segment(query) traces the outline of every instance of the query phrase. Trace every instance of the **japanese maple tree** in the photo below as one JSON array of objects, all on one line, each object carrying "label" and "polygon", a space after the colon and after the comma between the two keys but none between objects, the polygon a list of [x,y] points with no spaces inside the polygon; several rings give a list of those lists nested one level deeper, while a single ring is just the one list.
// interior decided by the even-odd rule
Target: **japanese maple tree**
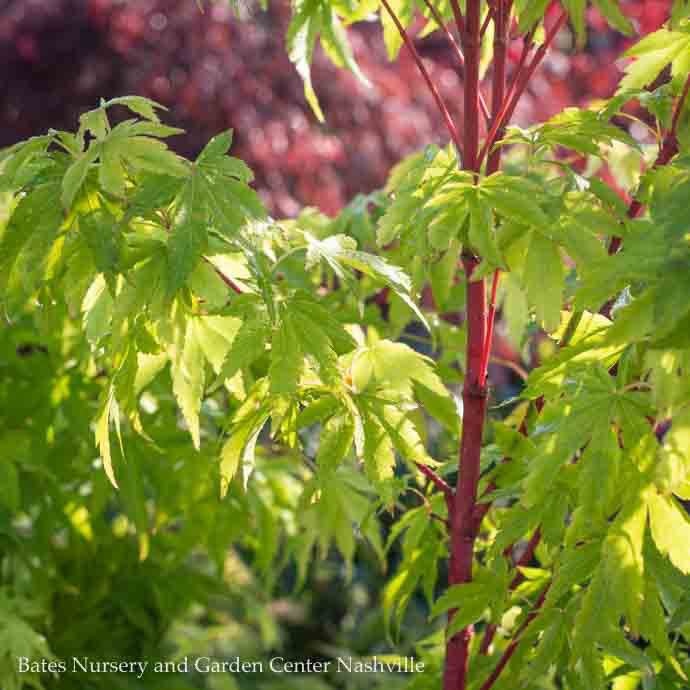
[{"label": "japanese maple tree", "polygon": [[[309,208],[292,221],[271,219],[251,186],[251,170],[228,154],[232,133],[218,134],[193,162],[171,153],[163,140],[179,131],[160,123],[160,106],[138,96],[110,99],[81,117],[78,132],[51,131],[3,151],[1,180],[9,211],[0,240],[0,286],[8,319],[49,323],[78,367],[98,371],[103,383],[94,428],[104,470],[115,488],[129,465],[122,427],[147,437],[140,401],[150,384],[166,375],[194,447],[218,443],[218,462],[211,467],[223,499],[250,490],[259,446],[278,448],[311,469],[299,499],[300,528],[285,536],[288,550],[303,572],[316,547],[323,553],[332,542],[350,563],[356,547],[353,522],[379,553],[400,538],[402,558],[383,595],[386,620],[393,635],[412,596],[421,588],[444,631],[419,643],[430,670],[410,682],[412,688],[687,688],[690,605],[690,522],[680,501],[690,499],[690,303],[688,299],[690,159],[690,6],[677,1],[666,24],[627,50],[625,72],[614,98],[583,109],[572,107],[529,129],[510,126],[521,97],[563,28],[570,25],[580,46],[585,39],[584,1],[451,0],[447,2],[302,0],[295,5],[286,42],[316,117],[323,118],[309,66],[317,42],[333,62],[365,81],[349,45],[345,25],[379,15],[389,56],[408,50],[448,129],[448,146],[430,146],[396,165],[384,190],[358,198],[333,220]],[[490,370],[494,333],[500,326],[526,355],[526,380],[517,398],[493,404]],[[446,102],[411,38],[420,13],[425,34],[436,31],[447,41],[463,80],[457,102]],[[399,514],[384,546],[374,514],[399,508],[404,494],[419,495],[422,505]],[[622,149],[633,163],[626,199],[606,184]],[[613,0],[593,2],[613,28],[632,35],[634,28]],[[308,449],[303,430],[319,430],[318,449]],[[417,337],[436,357],[426,357],[408,345]],[[143,523],[142,559],[152,535]],[[134,115],[113,125],[118,107]],[[527,351],[539,346],[538,367]]]}]

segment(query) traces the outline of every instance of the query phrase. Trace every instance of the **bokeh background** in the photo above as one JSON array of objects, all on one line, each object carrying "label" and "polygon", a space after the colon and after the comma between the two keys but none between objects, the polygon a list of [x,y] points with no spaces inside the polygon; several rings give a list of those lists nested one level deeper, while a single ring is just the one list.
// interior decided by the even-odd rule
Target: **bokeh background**
[{"label": "bokeh background", "polygon": [[[441,120],[405,49],[395,64],[387,62],[379,25],[363,22],[350,30],[355,54],[372,87],[364,87],[350,73],[334,68],[318,49],[314,65],[314,81],[327,122],[320,126],[304,100],[300,80],[285,54],[284,37],[289,15],[289,1],[271,2],[267,12],[247,0],[203,0],[203,13],[195,0],[0,0],[0,147],[53,128],[74,129],[80,113],[95,106],[100,98],[139,93],[169,106],[167,121],[188,131],[170,143],[184,155],[195,155],[212,135],[231,126],[235,131],[235,154],[246,160],[256,173],[258,187],[275,216],[294,216],[303,205],[313,205],[332,215],[358,192],[369,192],[382,185],[390,167],[404,155],[428,143],[447,139]],[[590,29],[586,50],[574,56],[572,35],[565,30],[535,78],[514,119],[519,125],[541,120],[569,105],[610,96],[620,75],[615,63],[628,39],[608,29],[595,8],[587,10]],[[418,41],[419,49],[450,105],[459,106],[459,81],[454,58],[440,34]],[[668,16],[669,0],[626,0],[622,7],[642,35],[659,27]],[[510,58],[516,63],[521,49],[515,44]]]},{"label": "bokeh background", "polygon": [[[156,393],[160,413],[149,433],[180,460],[172,472],[169,461],[132,435],[126,442],[142,480],[115,495],[102,473],[93,469],[92,407],[100,389],[96,380],[65,369],[29,331],[2,325],[0,332],[0,459],[0,503],[0,684],[4,690],[21,690],[23,681],[12,673],[16,653],[90,654],[94,658],[179,658],[187,653],[264,659],[275,653],[294,659],[391,652],[380,614],[383,587],[401,557],[397,545],[383,556],[358,547],[352,574],[334,549],[310,567],[299,590],[294,567],[284,568],[279,535],[297,530],[304,476],[285,475],[275,457],[267,455],[247,497],[219,504],[207,467],[217,461],[213,447],[197,455],[176,422],[175,404],[164,383]],[[447,141],[444,126],[405,49],[393,65],[387,61],[379,25],[364,22],[349,30],[355,53],[371,89],[336,68],[317,49],[312,76],[326,119],[319,125],[304,99],[301,81],[285,54],[284,36],[290,13],[288,0],[275,0],[265,12],[255,5],[203,0],[203,11],[195,0],[0,0],[0,148],[50,129],[76,130],[79,115],[105,98],[138,93],[168,106],[165,122],[186,129],[169,144],[185,156],[195,156],[213,135],[229,127],[235,130],[234,155],[243,158],[256,173],[256,185],[274,216],[294,216],[307,204],[333,216],[358,193],[381,188],[392,165],[427,143]],[[600,15],[590,7],[586,50],[576,51],[571,30],[563,30],[534,79],[513,120],[523,126],[546,118],[567,106],[611,96],[621,73],[617,59],[630,40],[608,29]],[[220,674],[199,678],[161,677],[158,684],[108,676],[72,685],[69,678],[44,678],[45,687],[57,690],[318,690],[404,687],[401,679],[354,677],[331,684],[314,677],[258,679]],[[451,108],[461,119],[461,86],[453,55],[442,37],[430,36],[416,42]],[[657,29],[668,17],[670,0],[623,0],[623,9],[641,35]],[[394,647],[401,654],[414,652],[413,641],[430,632],[427,608],[419,596]],[[145,560],[130,523],[137,520],[160,526]],[[31,416],[54,434],[52,445],[28,433],[25,420]],[[495,354],[505,359],[520,360],[502,335]],[[144,496],[150,512],[138,518],[132,508]],[[521,47],[515,44],[509,58],[516,63]],[[19,468],[15,477],[7,474],[11,462]],[[393,518],[383,515],[384,534]]]}]

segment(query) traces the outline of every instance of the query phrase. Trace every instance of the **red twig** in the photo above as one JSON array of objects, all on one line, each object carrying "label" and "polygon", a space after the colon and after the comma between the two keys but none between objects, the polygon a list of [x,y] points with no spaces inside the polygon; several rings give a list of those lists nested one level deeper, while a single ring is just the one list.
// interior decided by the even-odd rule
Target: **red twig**
[{"label": "red twig", "polygon": [[[507,61],[507,34],[509,14],[508,7],[508,0],[497,0],[492,9],[495,26],[494,37],[494,54],[492,84],[492,117],[494,121],[498,118],[505,98],[506,69]],[[485,387],[491,348],[493,336],[496,307],[496,296],[498,284],[500,277],[500,272],[497,268],[494,272],[487,321],[486,335],[483,347],[482,360],[479,378],[479,386]],[[497,149],[490,154],[487,166],[487,174],[492,174],[500,168],[501,150]]]},{"label": "red twig", "polygon": [[431,518],[441,523],[448,530],[450,530],[451,526],[450,521],[446,518],[442,517],[442,516],[432,512],[431,511],[430,516]]},{"label": "red twig", "polygon": [[690,74],[685,82],[683,90],[679,99],[676,105],[672,121],[671,132],[674,137],[677,133],[677,130],[684,105],[690,91]]},{"label": "red twig", "polygon": [[[525,567],[530,563],[541,540],[541,536],[542,536],[540,528],[537,528],[528,542],[525,550],[516,563],[516,567]],[[524,575],[518,571],[511,582],[510,587],[511,590],[515,589],[524,579]]]},{"label": "red twig", "polygon": [[[507,59],[507,37],[509,14],[509,0],[497,0],[493,13],[495,27],[493,45],[492,105],[492,124],[498,118],[505,99],[505,94]],[[500,165],[501,153],[500,149],[496,149],[490,154],[487,166],[487,174],[491,175],[499,169]],[[502,137],[503,128],[497,130],[496,136],[498,138]]]},{"label": "red twig", "polygon": [[540,45],[527,67],[517,76],[514,87],[506,100],[505,104],[500,113],[493,123],[479,156],[478,161],[480,165],[497,140],[497,135],[509,122],[519,101],[536,69],[543,59],[548,49],[567,19],[567,12],[563,11],[556,22],[547,33],[544,43]]},{"label": "red twig", "polygon": [[[474,547],[476,536],[474,516],[480,472],[480,457],[484,422],[486,411],[486,390],[479,384],[486,331],[486,295],[484,278],[473,282],[472,275],[479,262],[478,257],[463,254],[463,263],[467,293],[466,319],[467,327],[467,343],[465,377],[463,388],[463,431],[458,462],[459,470],[451,519],[449,572],[449,586],[471,581]],[[478,174],[479,124],[479,81],[481,0],[466,0],[466,16],[461,35],[465,60],[464,109],[463,169]],[[473,625],[469,624],[447,640],[443,685],[444,690],[466,690],[470,645],[474,632]],[[450,0],[456,19],[461,15],[457,0]],[[452,609],[449,613],[449,625],[456,614]]]},{"label": "red twig", "polygon": [[548,590],[548,585],[543,591],[532,610],[517,630],[513,638],[504,651],[497,665],[487,679],[482,685],[480,690],[488,690],[492,687],[515,652],[524,632],[537,615],[544,603]]},{"label": "red twig", "polygon": [[[478,263],[478,258],[465,256],[463,260],[465,269],[468,294],[467,303],[467,322],[468,342],[465,381],[463,388],[463,426],[459,462],[460,469],[452,515],[451,552],[448,582],[452,585],[471,581],[474,546],[476,535],[475,510],[480,472],[480,457],[484,422],[486,411],[486,391],[479,383],[479,375],[486,332],[486,297],[484,280],[472,281],[471,276]],[[448,641],[444,682],[444,690],[464,690],[466,686],[467,667],[470,643],[473,635],[473,626],[466,627]]]},{"label": "red twig", "polygon": [[479,381],[480,386],[484,387],[486,383],[494,327],[496,308],[496,296],[498,284],[500,276],[500,269],[495,269],[493,276],[491,294],[487,318],[487,324],[485,340],[483,347],[482,360]]},{"label": "red twig", "polygon": [[443,493],[445,498],[449,513],[449,518],[453,505],[453,500],[454,492],[451,486],[431,468],[424,464],[417,461],[415,464],[421,473],[430,481],[435,485],[437,489]]},{"label": "red twig", "polygon": [[[652,169],[666,165],[674,155],[678,152],[677,131],[683,108],[690,92],[690,75],[686,80],[682,93],[674,109],[671,127],[665,135],[657,157],[652,166]],[[643,208],[643,204],[634,198],[628,208],[627,217],[633,219],[637,217]],[[613,236],[609,244],[608,251],[610,255],[616,254],[620,248],[622,241],[621,236]],[[610,306],[607,302],[608,310],[610,313]]]},{"label": "red twig", "polygon": [[[528,542],[524,552],[515,564],[516,568],[524,567],[528,565],[532,559],[539,543],[541,539],[541,530],[537,528]],[[485,629],[480,648],[480,654],[487,654],[496,632],[497,628],[496,624],[490,624]],[[524,576],[518,569],[509,586],[511,591],[515,589],[524,580]]]},{"label": "red twig", "polygon": [[490,22],[494,15],[494,8],[490,6],[480,30],[480,37],[483,38],[488,28]]},{"label": "red twig", "polygon": [[465,22],[459,5],[458,0],[450,0],[450,3],[454,19],[458,30],[461,35],[465,32]]},{"label": "red twig", "polygon": [[234,292],[238,294],[242,294],[242,290],[240,288],[230,277],[225,274],[218,268],[209,260],[205,259],[214,269],[217,274],[226,285],[231,288]]},{"label": "red twig", "polygon": [[533,46],[533,37],[536,29],[532,29],[523,39],[523,45],[520,57],[513,73],[508,91],[508,97],[512,96],[517,83],[521,77],[526,61]]},{"label": "red twig", "polygon": [[[464,157],[463,165],[464,169],[469,171],[478,172],[479,168],[477,157],[479,139],[478,116],[480,41],[479,31],[480,13],[480,6],[478,0],[467,1],[465,29],[461,34],[465,59],[464,108]],[[452,5],[457,5],[457,1],[453,1]]]},{"label": "red twig", "polygon": [[[424,0],[425,4],[430,11],[434,19],[445,35],[448,41],[451,45],[455,53],[461,68],[464,68],[465,60],[461,49],[447,25],[439,13],[430,0]],[[479,93],[479,100],[483,115],[487,124],[487,128],[490,120],[490,114],[486,102],[481,93]]]},{"label": "red twig", "polygon": [[403,26],[387,0],[381,0],[382,3],[395,25],[399,32],[403,41],[410,52],[430,91],[444,119],[451,137],[458,151],[462,153],[461,141],[453,120],[444,101],[431,77],[407,32]]}]

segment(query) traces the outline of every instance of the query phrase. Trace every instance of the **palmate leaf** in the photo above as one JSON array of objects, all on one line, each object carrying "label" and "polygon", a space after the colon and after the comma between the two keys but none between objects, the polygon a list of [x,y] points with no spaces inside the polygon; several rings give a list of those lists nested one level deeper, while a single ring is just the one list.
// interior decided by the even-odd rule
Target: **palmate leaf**
[{"label": "palmate leaf", "polygon": [[359,349],[352,361],[351,374],[353,381],[358,380],[357,387],[359,391],[380,388],[408,399],[413,399],[414,384],[418,383],[440,396],[450,397],[449,393],[434,370],[430,359],[420,354],[405,344],[384,340],[380,340],[368,346]]},{"label": "palmate leaf", "polygon": [[338,67],[347,69],[352,72],[363,85],[370,87],[371,85],[356,61],[344,27],[330,3],[321,3],[321,33],[320,38],[322,47],[331,61]]},{"label": "palmate leaf", "polygon": [[320,15],[319,11],[320,0],[300,0],[295,6],[292,18],[287,32],[286,43],[288,54],[303,81],[305,97],[312,110],[321,123],[325,120],[312,84],[310,64],[312,59],[315,44],[319,29]]},{"label": "palmate leaf", "polygon": [[616,412],[617,393],[614,387],[608,379],[606,372],[599,372],[599,376],[593,376],[585,383],[579,383],[572,397],[566,397],[549,402],[540,416],[539,424],[532,436],[537,445],[536,453],[529,466],[529,472],[524,482],[525,492],[523,498],[525,505],[533,507],[541,504],[549,496],[549,492],[564,463],[568,462],[590,439],[599,426],[603,425],[604,429],[608,429]]},{"label": "palmate leaf", "polygon": [[534,26],[544,17],[545,12],[550,0],[517,0],[515,3],[515,10],[519,20],[519,27],[521,32],[526,32]]},{"label": "palmate leaf", "polygon": [[205,375],[203,363],[203,350],[199,341],[198,332],[193,319],[189,319],[185,324],[181,324],[177,327],[175,342],[170,354],[173,390],[186,423],[196,449],[200,448],[200,427],[199,416],[204,389]]},{"label": "palmate leaf", "polygon": [[446,249],[462,228],[464,219],[469,212],[464,196],[472,186],[472,176],[458,170],[457,153],[449,146],[443,149],[430,145],[422,151],[409,156],[392,169],[386,188],[389,198],[385,212],[378,222],[377,233],[377,243],[383,247],[399,237],[415,247],[419,242],[413,229],[420,226],[428,227],[430,244],[437,249]]},{"label": "palmate leaf", "polygon": [[[532,28],[543,19],[547,7],[549,3],[545,0],[519,0],[515,4],[519,21],[520,31],[524,32]],[[634,30],[632,24],[622,12],[618,0],[594,0],[592,4],[596,6],[612,28],[626,35],[631,35]],[[568,11],[570,19],[575,30],[579,45],[584,45],[586,34],[585,12],[587,5],[587,0],[565,0],[564,5]]]},{"label": "palmate leaf", "polygon": [[[625,35],[629,35],[633,33],[633,27],[631,23],[621,11],[617,0],[594,0],[594,4],[612,27]],[[575,29],[579,46],[584,45],[586,34],[585,12],[587,5],[587,0],[565,0],[564,4],[568,11],[570,19]]]},{"label": "palmate leaf", "polygon": [[155,122],[160,122],[157,111],[161,110],[165,111],[169,110],[165,106],[150,99],[140,96],[129,95],[114,98],[109,100],[102,104],[102,108],[104,109],[114,105],[121,105],[136,113],[145,119]]},{"label": "palmate leaf", "polygon": [[100,452],[104,470],[108,479],[115,488],[119,488],[115,477],[112,460],[110,440],[110,423],[111,419],[117,419],[119,412],[114,396],[114,388],[110,387],[104,394],[100,412],[95,423],[95,434],[96,444]]},{"label": "palmate leaf", "polygon": [[221,374],[227,356],[233,345],[238,332],[242,325],[242,321],[234,317],[212,316],[201,316],[193,319],[195,334],[196,339],[206,359],[211,365],[216,374]]},{"label": "palmate leaf", "polygon": [[531,234],[526,260],[524,277],[529,301],[535,306],[537,319],[546,331],[552,331],[559,327],[565,272],[558,245],[535,229]]},{"label": "palmate leaf", "polygon": [[259,221],[266,218],[266,212],[257,194],[249,185],[254,175],[244,162],[236,158],[226,155],[232,143],[232,129],[214,137],[201,152],[195,163],[198,177],[199,203],[206,207],[217,229],[222,235],[231,238],[250,221]]},{"label": "palmate leaf", "polygon": [[168,292],[170,296],[174,295],[184,284],[193,271],[207,247],[208,234],[204,216],[200,207],[200,195],[199,184],[196,178],[192,177],[185,185],[176,202],[176,209],[168,242]]},{"label": "palmate leaf", "polygon": [[668,64],[672,64],[672,69],[674,73],[681,70],[682,66],[687,66],[686,59],[687,54],[690,49],[690,33],[683,31],[673,31],[663,28],[642,39],[626,52],[626,56],[635,59],[625,69],[626,74],[619,84],[618,95],[630,90],[634,90],[643,88],[655,80],[658,75]]},{"label": "palmate leaf", "polygon": [[437,563],[439,556],[438,543],[430,539],[419,548],[412,551],[404,560],[395,576],[388,581],[384,590],[382,604],[384,623],[387,634],[397,635],[403,617],[411,598],[421,583],[428,599],[431,599],[431,592],[437,576]]},{"label": "palmate leaf", "polygon": [[382,257],[355,249],[356,244],[353,239],[343,235],[333,235],[321,241],[308,233],[304,232],[307,243],[307,265],[311,266],[321,259],[342,279],[347,275],[345,267],[356,270],[390,287],[395,293],[413,312],[426,328],[430,330],[427,320],[413,299],[411,279],[401,269],[393,265]]},{"label": "palmate leaf", "polygon": [[[188,163],[169,150],[159,138],[181,133],[179,129],[160,124],[157,120],[140,121],[134,119],[126,120],[111,129],[106,112],[107,105],[81,116],[79,130],[76,137],[77,150],[72,152],[76,159],[67,170],[63,182],[62,203],[67,210],[71,207],[81,188],[92,165],[98,161],[98,182],[105,193],[121,199],[125,194],[126,183],[131,173],[145,171],[173,177],[186,178],[189,173]],[[90,131],[95,138],[84,151],[85,133]],[[139,109],[148,112],[148,105]],[[128,99],[119,99],[124,102]]]},{"label": "palmate leaf", "polygon": [[494,591],[484,582],[470,582],[452,586],[435,602],[431,612],[433,616],[438,616],[452,609],[455,610],[451,623],[448,627],[446,634],[450,636],[470,624],[479,620],[488,608],[495,595]]},{"label": "palmate leaf", "polygon": [[32,182],[34,178],[53,163],[52,158],[45,152],[54,139],[53,135],[44,135],[31,138],[0,151],[0,165],[2,165],[2,174],[0,178],[0,191],[8,191],[13,192],[24,187]]},{"label": "palmate leaf", "polygon": [[498,172],[487,177],[482,180],[479,189],[484,201],[501,216],[508,220],[528,226],[548,226],[551,220],[542,209],[540,202],[545,203],[545,191],[529,180],[521,177]]},{"label": "palmate leaf", "polygon": [[33,258],[31,269],[32,274],[37,276],[41,266],[41,262],[45,257],[56,236],[63,221],[63,215],[60,203],[60,169],[55,169],[54,173],[20,199],[13,211],[6,228],[0,239],[0,289],[4,290],[7,285],[11,272],[23,253],[30,254]]},{"label": "palmate leaf", "polygon": [[117,271],[120,260],[122,248],[122,241],[121,230],[114,217],[103,207],[80,217],[78,222],[79,230],[91,251],[96,269],[101,273],[113,277]]},{"label": "palmate leaf", "polygon": [[362,415],[364,436],[364,466],[367,476],[372,480],[376,481],[390,478],[393,474],[395,466],[395,450],[391,437],[378,417],[365,408]]},{"label": "palmate leaf", "polygon": [[258,315],[244,319],[233,339],[220,372],[221,378],[228,379],[232,377],[239,371],[249,366],[263,355],[268,342],[270,333],[267,323]]},{"label": "palmate leaf", "polygon": [[345,562],[347,578],[352,576],[352,563],[357,542],[354,524],[379,556],[382,552],[381,539],[377,524],[373,517],[378,503],[369,483],[346,465],[341,465],[335,473],[329,473],[316,477],[306,485],[298,506],[299,524],[304,532],[300,539],[296,558],[298,562],[298,573],[300,584],[304,581],[309,558],[314,546],[318,546],[321,557],[325,558],[333,542]]},{"label": "palmate leaf", "polygon": [[619,614],[624,615],[633,632],[639,631],[644,589],[644,573],[643,544],[647,518],[647,508],[643,502],[636,500],[623,508],[611,526],[602,545],[602,562],[601,566],[611,598],[609,603]]},{"label": "palmate leaf", "polygon": [[610,122],[611,113],[606,109],[600,111],[575,108],[567,108],[542,124],[535,125],[527,129],[511,126],[501,143],[523,143],[528,144],[537,150],[541,148],[550,149],[559,146],[586,154],[599,157],[603,155],[602,145],[610,145],[617,140],[637,149],[639,145],[626,131]]},{"label": "palmate leaf", "polygon": [[319,448],[316,458],[317,467],[320,474],[327,474],[333,472],[342,461],[346,458],[352,447],[354,440],[355,427],[351,417],[348,413],[335,414],[326,422],[320,435]]},{"label": "palmate leaf", "polygon": [[304,368],[304,358],[300,340],[293,324],[290,313],[285,309],[279,325],[274,328],[271,344],[271,362],[269,370],[270,388],[272,393],[284,395],[290,395],[295,393]]},{"label": "palmate leaf", "polygon": [[657,547],[662,554],[668,556],[675,567],[685,574],[690,574],[690,552],[687,547],[690,539],[690,521],[685,513],[672,497],[652,492],[648,499],[651,533]]},{"label": "palmate leaf", "polygon": [[289,56],[303,81],[305,98],[319,121],[324,122],[324,116],[312,84],[310,67],[316,42],[320,40],[325,52],[336,66],[347,68],[366,85],[369,85],[356,62],[344,28],[333,7],[322,0],[294,0],[292,17],[287,31],[286,44]]},{"label": "palmate leaf", "polygon": [[228,437],[221,450],[220,463],[220,497],[224,498],[228,492],[231,483],[241,469],[241,486],[246,490],[249,479],[254,469],[255,461],[255,448],[259,434],[270,417],[270,410],[266,397],[268,390],[268,383],[267,379],[261,379],[255,385],[241,406],[234,415],[229,428]]},{"label": "palmate leaf", "polygon": [[92,146],[89,150],[79,156],[70,166],[65,173],[62,183],[62,192],[61,201],[65,209],[69,209],[72,205],[85,180],[90,167],[98,157],[98,149]]}]

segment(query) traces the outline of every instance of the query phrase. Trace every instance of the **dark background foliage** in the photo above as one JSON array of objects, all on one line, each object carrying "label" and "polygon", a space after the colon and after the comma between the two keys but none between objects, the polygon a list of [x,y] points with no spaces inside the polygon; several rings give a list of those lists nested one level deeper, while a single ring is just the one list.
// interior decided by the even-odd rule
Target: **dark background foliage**
[{"label": "dark background foliage", "polygon": [[[350,73],[335,69],[319,51],[314,62],[314,80],[327,122],[320,126],[304,101],[300,80],[284,51],[284,34],[290,11],[287,2],[272,3],[268,12],[246,3],[233,7],[225,0],[207,4],[203,11],[191,0],[6,0],[0,3],[0,147],[53,128],[73,129],[79,114],[95,105],[99,98],[135,93],[153,98],[172,109],[167,120],[188,130],[173,143],[179,152],[192,156],[217,132],[232,126],[237,134],[234,152],[256,171],[257,184],[275,215],[292,216],[306,203],[333,214],[358,192],[380,187],[390,167],[404,155],[425,144],[445,139],[443,124],[426,90],[421,88],[414,63],[403,49],[396,65],[387,62],[378,25],[362,23],[351,31],[356,56],[373,88],[361,86]],[[587,51],[571,58],[572,40],[566,32],[533,81],[514,121],[524,124],[546,118],[564,107],[611,95],[619,75],[614,62],[625,45],[624,38],[608,29],[596,10],[589,9],[590,32]],[[458,107],[458,72],[442,35],[419,40],[420,50],[450,104]],[[668,15],[669,0],[624,2],[624,9],[642,34],[656,29]],[[514,63],[519,57],[519,45],[509,57]]]}]

